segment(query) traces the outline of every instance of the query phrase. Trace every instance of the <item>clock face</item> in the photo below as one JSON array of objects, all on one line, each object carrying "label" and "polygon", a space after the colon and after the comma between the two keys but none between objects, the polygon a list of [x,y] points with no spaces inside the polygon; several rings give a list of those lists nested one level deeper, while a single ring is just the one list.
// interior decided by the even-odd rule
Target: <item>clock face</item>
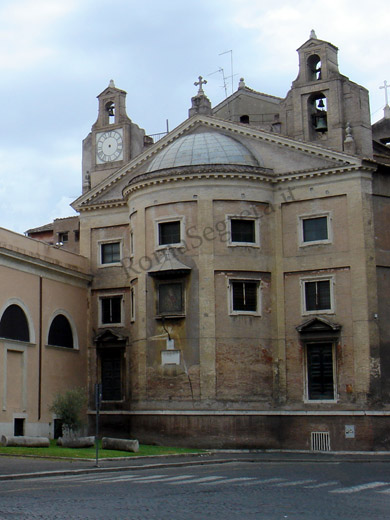
[{"label": "clock face", "polygon": [[103,163],[121,160],[123,159],[123,146],[122,129],[119,129],[97,134],[96,137],[96,155],[97,163]]}]

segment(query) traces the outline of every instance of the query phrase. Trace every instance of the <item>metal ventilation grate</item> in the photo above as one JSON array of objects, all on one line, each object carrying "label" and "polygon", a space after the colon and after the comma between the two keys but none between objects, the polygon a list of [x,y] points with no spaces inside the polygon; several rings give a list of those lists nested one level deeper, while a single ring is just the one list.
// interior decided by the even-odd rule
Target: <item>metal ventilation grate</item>
[{"label": "metal ventilation grate", "polygon": [[329,432],[311,432],[311,450],[314,451],[330,451],[330,437]]}]

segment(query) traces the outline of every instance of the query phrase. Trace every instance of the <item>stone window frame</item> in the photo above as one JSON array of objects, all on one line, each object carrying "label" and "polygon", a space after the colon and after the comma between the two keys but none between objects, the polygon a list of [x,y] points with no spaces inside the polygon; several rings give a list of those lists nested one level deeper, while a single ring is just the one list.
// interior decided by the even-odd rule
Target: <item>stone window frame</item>
[{"label": "stone window frame", "polygon": [[[99,268],[116,267],[122,265],[123,253],[123,238],[112,238],[105,240],[98,240],[98,247],[97,256],[98,254],[97,264]],[[120,260],[117,262],[107,262],[103,263],[102,258],[103,246],[110,244],[115,244],[119,242],[119,250]]]},{"label": "stone window frame", "polygon": [[[262,317],[262,303],[261,278],[253,278],[236,276],[228,277],[228,282],[227,286],[228,292],[228,314],[231,316],[238,316],[242,315],[251,316],[255,316]],[[244,310],[233,310],[233,282],[252,283],[257,283],[257,293],[256,295],[257,307],[256,311]]]},{"label": "stone window frame", "polygon": [[[173,215],[168,217],[163,217],[154,219],[155,233],[155,240],[156,250],[160,250],[170,248],[180,248],[185,245],[184,240],[186,225],[186,221],[185,216],[181,215]],[[177,220],[180,224],[180,241],[174,243],[160,244],[160,224],[172,222],[177,222]]]},{"label": "stone window frame", "polygon": [[[322,275],[320,276],[308,276],[300,278],[301,298],[301,310],[302,316],[312,315],[331,314],[335,314],[335,297],[334,293],[335,281],[335,275]],[[306,297],[305,284],[308,282],[317,282],[320,281],[329,281],[330,295],[330,309],[323,309],[307,310],[306,305]]]},{"label": "stone window frame", "polygon": [[[258,216],[252,215],[228,214],[226,216],[226,227],[228,234],[229,239],[227,243],[228,247],[247,247],[260,248],[260,220]],[[231,220],[245,220],[254,222],[254,226],[255,238],[254,242],[243,242],[233,241],[232,239]]]},{"label": "stone window frame", "polygon": [[[316,245],[329,244],[333,244],[333,228],[332,224],[333,218],[331,211],[323,211],[321,212],[309,213],[298,215],[298,232],[299,248],[308,247]],[[315,218],[327,217],[327,228],[328,238],[319,240],[309,241],[305,241],[304,239],[303,224],[304,220],[317,219]]]},{"label": "stone window frame", "polygon": [[[112,292],[114,293],[100,294],[98,297],[98,318],[99,328],[116,327],[124,327],[124,304],[125,302],[124,293],[116,292]],[[109,299],[118,298],[121,297],[120,314],[121,314],[119,322],[103,322],[103,313],[102,300]]]}]

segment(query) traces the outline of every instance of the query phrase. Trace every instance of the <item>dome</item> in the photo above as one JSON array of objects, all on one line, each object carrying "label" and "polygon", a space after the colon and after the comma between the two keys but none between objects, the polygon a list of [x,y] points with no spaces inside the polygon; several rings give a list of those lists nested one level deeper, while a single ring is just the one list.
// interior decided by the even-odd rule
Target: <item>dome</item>
[{"label": "dome", "polygon": [[148,168],[148,172],[175,167],[211,164],[231,164],[253,166],[259,166],[258,162],[249,150],[239,142],[225,135],[213,132],[206,132],[204,133],[197,133],[181,137],[169,145],[157,155]]}]

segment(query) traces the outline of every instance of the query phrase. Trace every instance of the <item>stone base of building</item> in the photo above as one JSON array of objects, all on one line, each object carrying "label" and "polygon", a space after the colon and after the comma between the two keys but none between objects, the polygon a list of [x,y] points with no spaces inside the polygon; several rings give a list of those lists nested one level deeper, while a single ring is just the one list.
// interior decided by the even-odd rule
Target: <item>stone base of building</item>
[{"label": "stone base of building", "polygon": [[[101,414],[99,422],[101,435],[134,438],[145,444],[172,445],[198,448],[284,449],[330,451],[383,451],[390,450],[390,412],[360,411],[350,412],[212,412],[133,411],[135,412],[106,412]],[[90,415],[90,431],[94,431],[95,415]]]}]

